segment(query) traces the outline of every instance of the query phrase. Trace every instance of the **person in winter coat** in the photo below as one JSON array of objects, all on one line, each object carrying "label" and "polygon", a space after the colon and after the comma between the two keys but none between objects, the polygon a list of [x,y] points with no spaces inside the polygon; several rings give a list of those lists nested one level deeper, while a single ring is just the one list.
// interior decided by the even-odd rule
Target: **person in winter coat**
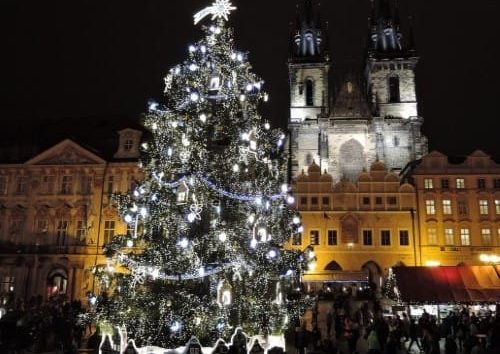
[{"label": "person in winter coat", "polygon": [[378,336],[375,330],[376,329],[371,329],[368,336],[368,344],[369,354],[380,354],[381,352],[381,347],[379,341]]}]

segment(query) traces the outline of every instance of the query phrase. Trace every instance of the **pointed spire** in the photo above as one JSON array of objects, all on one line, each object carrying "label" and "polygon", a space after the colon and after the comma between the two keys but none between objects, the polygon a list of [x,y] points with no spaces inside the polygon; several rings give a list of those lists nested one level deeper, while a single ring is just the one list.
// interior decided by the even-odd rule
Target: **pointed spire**
[{"label": "pointed spire", "polygon": [[391,14],[391,10],[389,2],[389,0],[380,0],[380,17],[383,19],[388,20],[392,18]]}]

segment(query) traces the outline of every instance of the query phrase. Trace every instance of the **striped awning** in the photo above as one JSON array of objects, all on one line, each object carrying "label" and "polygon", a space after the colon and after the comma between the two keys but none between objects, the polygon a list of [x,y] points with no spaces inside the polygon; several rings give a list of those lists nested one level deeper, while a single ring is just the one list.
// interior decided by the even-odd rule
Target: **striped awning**
[{"label": "striped awning", "polygon": [[408,303],[455,303],[459,302],[470,303],[493,303],[500,302],[500,267],[490,266],[468,266],[444,267],[397,267],[393,269],[396,277],[396,283],[403,302]]}]

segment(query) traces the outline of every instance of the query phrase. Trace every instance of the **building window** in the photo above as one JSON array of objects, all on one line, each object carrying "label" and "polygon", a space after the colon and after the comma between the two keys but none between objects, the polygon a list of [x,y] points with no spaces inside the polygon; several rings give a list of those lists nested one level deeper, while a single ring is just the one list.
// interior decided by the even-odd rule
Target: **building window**
[{"label": "building window", "polygon": [[443,200],[442,202],[443,210],[443,214],[446,215],[451,215],[452,213],[451,200]]},{"label": "building window", "polygon": [[480,215],[487,215],[489,214],[488,201],[489,200],[479,200],[479,211]]},{"label": "building window", "polygon": [[461,244],[464,246],[470,246],[470,230],[467,228],[462,228],[460,231],[461,240]]},{"label": "building window", "polygon": [[375,200],[375,204],[378,205],[382,205],[382,197],[376,197]]},{"label": "building window", "polygon": [[395,136],[393,138],[393,146],[395,147],[399,147],[400,143],[400,141],[399,137]]},{"label": "building window", "polygon": [[90,195],[92,192],[92,183],[93,179],[92,176],[82,176],[81,179],[81,189],[80,191],[82,195]]},{"label": "building window", "polygon": [[391,237],[390,230],[382,230],[381,233],[381,245],[384,246],[390,246],[391,244]]},{"label": "building window", "polygon": [[394,76],[396,77],[390,77],[389,80],[389,103],[396,103],[400,102],[400,88],[399,77]]},{"label": "building window", "polygon": [[50,291],[50,295],[61,295],[66,294],[67,290],[67,278],[63,275],[59,273],[55,273],[49,280],[49,284],[51,287]]},{"label": "building window", "polygon": [[486,187],[486,182],[484,178],[481,178],[477,179],[477,188],[480,189],[485,189]]},{"label": "building window", "polygon": [[115,189],[115,180],[114,176],[108,176],[107,181],[107,192],[111,194],[112,193],[114,193]]},{"label": "building window", "polygon": [[437,233],[437,229],[435,228],[428,228],[427,231],[427,240],[429,245],[437,245],[438,243]]},{"label": "building window", "polygon": [[396,205],[397,203],[397,198],[394,196],[389,196],[391,197],[387,197],[387,203],[390,205]]},{"label": "building window", "polygon": [[482,245],[485,246],[491,246],[492,244],[491,229],[487,228],[483,228],[482,230],[481,228]]},{"label": "building window", "polygon": [[306,106],[313,106],[314,104],[314,84],[313,80],[309,79],[305,81],[307,82],[306,83],[305,87],[306,91]]},{"label": "building window", "polygon": [[435,215],[436,211],[435,206],[435,201],[433,200],[426,200],[426,211],[427,215]]},{"label": "building window", "polygon": [[135,231],[135,223],[127,223],[127,236],[136,238]]},{"label": "building window", "polygon": [[83,220],[78,220],[76,226],[76,236],[79,241],[85,241],[87,234],[86,222]]},{"label": "building window", "polygon": [[312,197],[311,200],[311,205],[316,206],[318,205],[318,197]]},{"label": "building window", "polygon": [[301,233],[297,233],[292,235],[292,245],[297,246],[303,245],[302,244],[302,235]]},{"label": "building window", "polygon": [[444,189],[449,189],[449,179],[441,179],[441,188]]},{"label": "building window", "polygon": [[363,230],[363,245],[368,246],[372,246],[373,244],[373,237],[372,230]]},{"label": "building window", "polygon": [[8,180],[7,176],[0,175],[0,195],[5,195],[7,194],[8,186]]},{"label": "building window", "polygon": [[13,238],[14,238],[21,235],[24,230],[24,220],[22,219],[12,219],[10,223],[9,233],[12,239]]},{"label": "building window", "polygon": [[494,188],[496,189],[500,189],[500,180],[499,178],[495,178],[493,181]]},{"label": "building window", "polygon": [[25,176],[20,176],[17,181],[16,194],[21,195],[25,195],[27,192],[28,178]]},{"label": "building window", "polygon": [[467,202],[465,201],[459,201],[458,204],[458,211],[461,216],[464,216],[468,214]]},{"label": "building window", "polygon": [[445,241],[445,245],[453,245],[455,244],[454,233],[453,229],[451,228],[445,228],[444,231]]},{"label": "building window", "polygon": [[15,277],[11,276],[5,276],[3,277],[2,288],[2,293],[5,293],[3,294],[14,292],[15,288]]},{"label": "building window", "polygon": [[323,197],[322,200],[322,205],[325,206],[329,206],[330,202],[329,201],[329,197]]},{"label": "building window", "polygon": [[465,180],[462,178],[457,178],[456,181],[456,188],[459,189],[464,189],[465,187]]},{"label": "building window", "polygon": [[56,244],[60,246],[62,246],[66,244],[66,237],[67,235],[69,222],[66,220],[59,220],[57,224],[56,233]]},{"label": "building window", "polygon": [[64,176],[62,177],[61,190],[61,194],[63,194],[67,195],[72,193],[72,176]]},{"label": "building window", "polygon": [[134,143],[132,139],[128,139],[124,141],[124,145],[123,146],[125,151],[131,151],[134,145]]},{"label": "building window", "polygon": [[409,234],[408,230],[400,230],[399,232],[400,246],[409,246]]},{"label": "building window", "polygon": [[319,245],[319,230],[311,230],[310,233],[310,245]]},{"label": "building window", "polygon": [[434,188],[433,183],[433,179],[429,178],[425,178],[427,179],[424,179],[424,189],[432,189]]},{"label": "building window", "polygon": [[46,219],[38,219],[37,221],[36,219],[35,227],[36,233],[41,234],[46,234],[48,231],[48,220]]},{"label": "building window", "polygon": [[113,220],[106,220],[104,224],[104,241],[105,243],[109,243],[111,241],[115,234],[115,221]]},{"label": "building window", "polygon": [[500,200],[495,200],[495,214],[500,215]]},{"label": "building window", "polygon": [[301,197],[300,200],[300,204],[306,206],[307,204],[307,197]]},{"label": "building window", "polygon": [[328,230],[328,245],[333,246],[339,245],[338,244],[338,235],[337,230]]},{"label": "building window", "polygon": [[370,205],[371,201],[370,203],[370,197],[363,197],[362,200],[363,205]]}]

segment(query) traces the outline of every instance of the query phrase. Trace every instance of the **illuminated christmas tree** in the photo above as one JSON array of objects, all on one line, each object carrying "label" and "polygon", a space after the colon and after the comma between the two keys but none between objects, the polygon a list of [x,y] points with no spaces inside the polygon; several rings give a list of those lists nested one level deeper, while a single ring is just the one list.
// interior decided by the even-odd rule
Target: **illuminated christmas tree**
[{"label": "illuminated christmas tree", "polygon": [[218,337],[228,339],[238,326],[249,335],[280,335],[304,310],[309,300],[295,293],[302,271],[315,261],[312,248],[302,252],[286,250],[282,247],[292,235],[302,231],[298,214],[289,207],[295,203],[286,181],[285,134],[272,128],[258,113],[259,102],[268,100],[261,78],[252,73],[246,54],[235,48],[232,30],[226,26],[227,17],[234,8],[228,0],[217,0],[213,5],[195,15],[195,25],[209,15],[212,21],[203,28],[205,38],[189,47],[187,60],[171,69],[165,79],[165,99],[163,103],[150,105],[150,112],[145,116],[144,125],[151,133],[151,140],[144,143],[141,164],[145,179],[128,196],[116,196],[118,209],[132,232],[128,235],[117,236],[106,248],[110,266],[96,271],[109,293],[108,298],[95,306],[98,320],[108,326],[125,326],[129,335],[141,345],[154,345],[171,348],[185,343],[193,335],[206,345],[214,345]]}]

